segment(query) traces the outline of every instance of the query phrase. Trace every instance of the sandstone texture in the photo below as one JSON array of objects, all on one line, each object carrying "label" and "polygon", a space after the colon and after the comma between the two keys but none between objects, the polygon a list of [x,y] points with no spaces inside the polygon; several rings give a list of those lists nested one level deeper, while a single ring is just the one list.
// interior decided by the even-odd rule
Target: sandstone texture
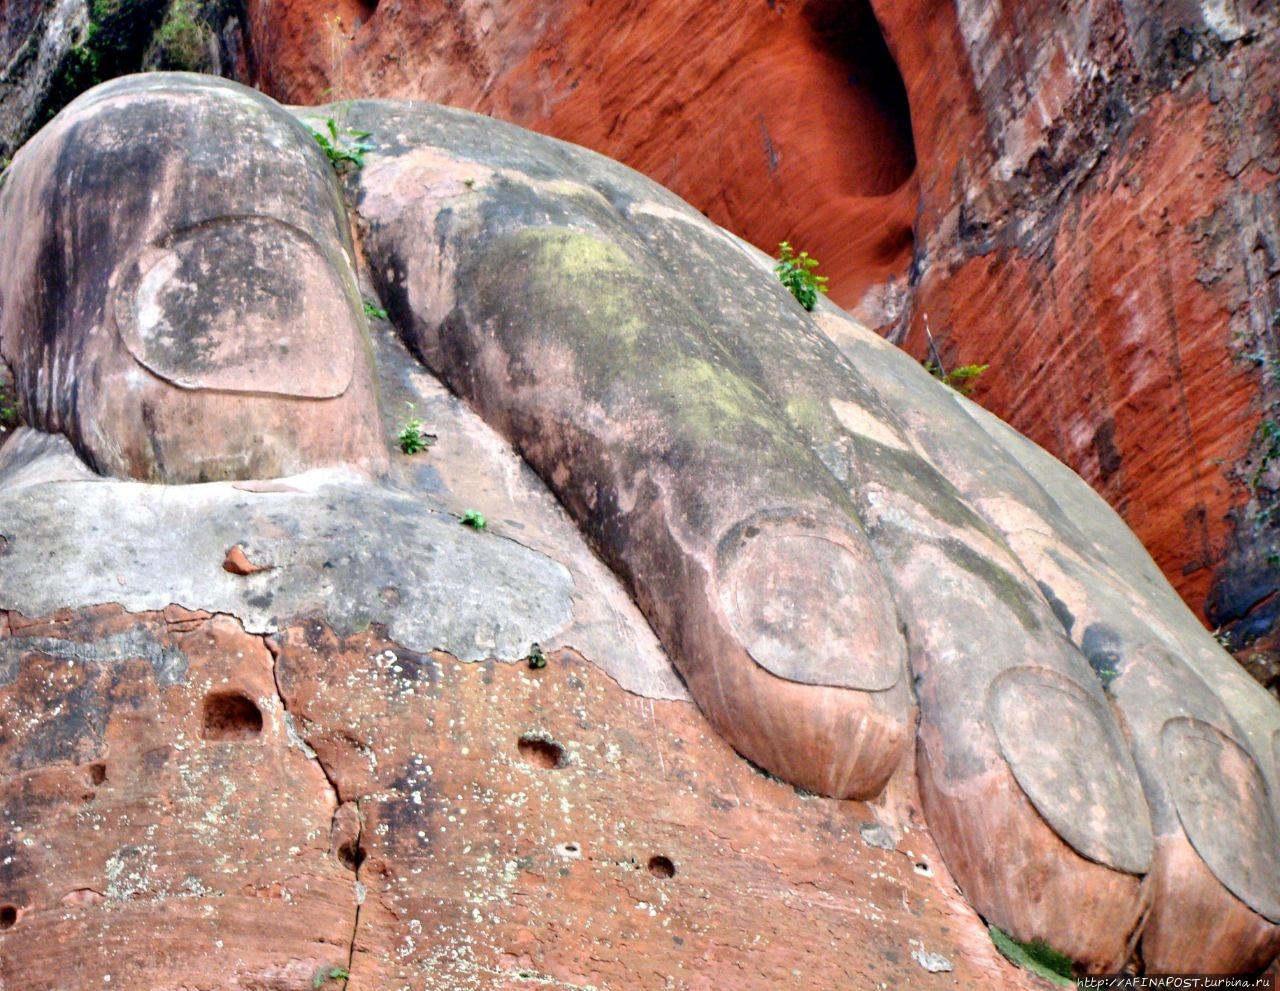
[{"label": "sandstone texture", "polygon": [[822,260],[835,300],[918,356],[939,358],[944,368],[987,363],[979,400],[1077,470],[1119,510],[1187,601],[1213,627],[1224,627],[1253,671],[1274,683],[1276,617],[1276,437],[1277,189],[1276,69],[1280,36],[1273,4],[1240,2],[1022,4],[996,10],[983,3],[853,2],[679,4],[661,1],[608,12],[589,2],[536,5],[506,0],[455,6],[249,1],[249,24],[260,44],[255,79],[268,93],[292,103],[358,96],[402,96],[460,105],[585,145],[638,168],[767,252],[785,238]]},{"label": "sandstone texture", "polygon": [[1261,3],[1021,5],[998,15],[977,4],[875,4],[909,94],[918,160],[917,260],[908,348],[922,354],[926,316],[948,363],[991,362],[980,393],[982,402],[1084,475],[1121,512],[1189,603],[1242,645],[1275,623],[1274,424],[1278,250],[1275,230],[1280,184],[1275,97],[1280,38],[1274,5]]},{"label": "sandstone texture", "polygon": [[[108,606],[31,621],[9,613],[0,702],[8,731],[0,745],[5,770],[1,987],[27,989],[132,988],[458,988],[715,988],[728,975],[744,987],[1030,987],[1000,958],[957,896],[940,883],[946,872],[919,822],[889,835],[868,806],[802,795],[750,768],[716,737],[688,702],[638,698],[571,651],[553,651],[541,672],[499,660],[467,665],[446,654],[414,652],[374,631],[342,637],[315,620],[267,636],[249,635],[231,618],[171,609],[133,614]],[[943,956],[955,969],[933,978],[914,957]]]},{"label": "sandstone texture", "polygon": [[548,6],[501,0],[457,5],[276,2],[131,4],[9,0],[0,30],[0,156],[6,157],[76,91],[138,66],[196,68],[251,81],[283,101],[301,103],[351,96],[410,97],[463,106],[589,146],[638,168],[767,252],[785,238],[822,260],[836,301],[913,353],[951,368],[988,363],[978,399],[1082,474],[1126,518],[1193,610],[1223,633],[1245,667],[1280,695],[1275,499],[1280,487],[1276,382],[1277,259],[1276,14],[1266,3],[1150,3],[1145,0],[1024,6],[991,15],[983,4],[882,1],[690,5],[661,0],[612,12],[579,0]]},{"label": "sandstone texture", "polygon": [[[9,287],[0,324],[4,353],[25,355],[15,383],[28,424],[69,437],[89,464],[101,473],[170,483],[272,477],[332,463],[360,464],[380,456],[373,376],[343,208],[333,171],[297,122],[282,110],[271,116],[247,91],[206,86],[204,77],[190,76],[187,85],[157,74],[154,82],[110,83],[85,97],[23,149],[28,168],[13,173],[5,191],[7,220],[25,235],[0,245],[0,280]],[[202,151],[178,173],[171,164],[193,147]]]},{"label": "sandstone texture", "polygon": [[[775,278],[767,257],[643,176],[593,153],[453,108],[363,100],[296,112],[363,156],[334,179],[318,143],[268,99],[236,85],[183,74],[124,79],[84,95],[18,155],[0,191],[0,230],[31,226],[33,245],[81,245],[61,286],[13,250],[0,263],[0,347],[30,421],[0,448],[0,785],[12,852],[0,859],[0,987],[248,987],[703,987],[848,986],[1021,986],[1032,980],[999,962],[979,920],[1066,952],[1081,970],[1256,972],[1280,952],[1280,707],[1201,627],[1121,520],[1071,471],[827,301],[806,313]],[[96,182],[55,210],[50,193],[136,160],[138,135],[160,146],[134,191]],[[424,454],[401,454],[396,439],[411,418],[436,441]],[[319,299],[334,293],[327,324],[289,294],[297,278]],[[123,196],[151,197],[151,211],[101,208]],[[81,963],[47,971],[49,946]],[[261,406],[238,434],[244,396]],[[302,270],[292,244],[324,261]]]},{"label": "sandstone texture", "polygon": [[833,274],[832,297],[874,325],[891,323],[903,305],[917,199],[911,129],[903,85],[866,2],[765,3],[736,0],[711,6],[660,0],[605,11],[586,0],[547,5],[501,0],[476,4],[371,5],[357,0],[328,4],[248,0],[248,22],[259,51],[254,82],[281,102],[307,104],[351,97],[405,97],[465,107],[591,148],[645,173],[704,211],[711,219],[770,251],[786,238],[812,253]]}]

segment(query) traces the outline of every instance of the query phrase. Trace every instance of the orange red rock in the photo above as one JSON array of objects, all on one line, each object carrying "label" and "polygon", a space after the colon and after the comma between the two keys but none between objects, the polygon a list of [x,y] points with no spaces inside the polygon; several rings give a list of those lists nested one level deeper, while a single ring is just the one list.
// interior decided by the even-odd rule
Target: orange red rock
[{"label": "orange red rock", "polygon": [[1249,485],[1267,452],[1257,435],[1273,396],[1268,370],[1239,357],[1247,352],[1274,362],[1273,314],[1280,309],[1280,245],[1274,230],[1280,157],[1269,94],[1276,88],[1277,17],[1267,6],[1029,5],[983,17],[984,5],[911,2],[684,4],[662,0],[605,15],[593,4],[382,5],[346,1],[249,3],[261,86],[281,99],[301,102],[365,95],[414,97],[464,106],[592,147],[642,170],[766,251],[785,237],[822,260],[835,299],[873,326],[892,328],[913,353],[924,356],[926,318],[948,366],[990,363],[978,394],[982,402],[1077,470],[1122,512],[1191,606],[1217,625],[1237,624],[1242,642],[1275,624],[1255,609],[1275,588],[1269,486]]}]

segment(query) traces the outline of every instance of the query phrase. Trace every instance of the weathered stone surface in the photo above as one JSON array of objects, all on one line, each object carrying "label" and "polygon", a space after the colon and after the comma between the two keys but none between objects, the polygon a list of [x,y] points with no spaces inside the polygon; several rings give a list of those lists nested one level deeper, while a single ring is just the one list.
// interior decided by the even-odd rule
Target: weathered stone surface
[{"label": "weathered stone surface", "polygon": [[10,612],[0,642],[0,764],[0,920],[0,987],[29,989],[237,987],[305,988],[321,967],[347,963],[358,911],[350,869],[329,853],[329,831],[338,802],[319,765],[290,740],[289,718],[275,688],[272,657],[261,638],[246,636],[234,620],[175,608],[140,615],[105,607],[32,620]]},{"label": "weathered stone surface", "polygon": [[[625,879],[583,875],[575,925],[611,934],[589,951],[580,940],[553,949],[509,926],[563,926],[533,909],[513,922],[481,909],[519,889],[520,874],[459,895],[420,885],[422,875],[459,877],[471,832],[493,838],[484,850],[548,878],[599,848],[613,865],[626,858],[607,820],[574,819],[576,795],[615,788],[613,775],[574,777],[564,718],[597,753],[616,724],[642,740],[646,707],[663,777],[667,752],[693,748],[685,693],[627,596],[651,621],[711,726],[743,753],[800,785],[858,797],[885,791],[883,826],[900,831],[922,811],[953,874],[979,913],[1021,939],[1044,938],[1090,969],[1114,969],[1136,952],[1149,969],[1248,970],[1275,955],[1280,889],[1274,870],[1280,709],[1202,630],[1119,519],[1066,469],[826,302],[807,315],[771,275],[769,260],[642,177],[592,154],[460,111],[400,103],[357,103],[302,113],[371,133],[365,167],[348,180],[371,282],[390,316],[372,328],[385,411],[410,408],[439,440],[427,459],[395,454],[376,480],[336,468],[285,478],[173,486],[87,479],[67,445],[22,429],[0,463],[0,629],[12,640],[37,616],[113,603],[133,611],[181,608],[229,615],[227,636],[270,637],[272,681],[336,791],[326,853],[360,872],[370,937],[352,942],[370,987],[434,977],[477,985],[513,970],[578,984],[612,974],[610,949],[639,939],[620,898],[660,904]],[[515,776],[486,792],[475,783],[520,761],[566,786],[545,796],[547,858],[501,818],[499,796],[526,794]],[[651,856],[654,881],[673,881],[721,841],[742,854],[696,796]],[[81,636],[90,660],[141,659],[160,685],[181,685],[191,661],[157,635],[93,628]],[[205,733],[256,737],[263,708],[232,682],[208,684],[200,705]],[[28,723],[16,748],[33,747],[32,766],[75,759],[53,722]],[[5,662],[15,678],[53,658],[81,656],[39,637]],[[515,455],[532,465],[622,582],[622,593]],[[7,351],[20,381],[66,331],[50,324],[53,338]],[[697,898],[755,890],[753,878],[721,865]],[[342,213],[314,202],[292,223],[341,236]],[[509,449],[420,370],[431,368],[515,447]],[[478,956],[459,956],[457,912],[485,933]],[[66,116],[108,120],[117,105],[90,96]],[[553,660],[543,672],[495,664],[533,654],[535,640]],[[38,157],[22,154],[4,196],[27,187]],[[386,412],[367,443],[381,450],[404,421]],[[178,77],[174,107],[201,116],[190,78]],[[162,95],[164,78],[121,83],[108,93]],[[242,575],[223,567],[233,546],[266,570]],[[203,256],[221,271],[237,245],[214,239]],[[526,716],[503,706],[497,671],[512,694],[530,699]],[[157,404],[186,390],[176,371],[157,385]],[[490,753],[506,739],[505,758],[469,771],[470,755]],[[689,986],[711,979],[719,951],[708,950]],[[934,972],[936,947],[924,944],[908,966]],[[1247,828],[1235,831],[1208,810],[1230,804]],[[452,845],[472,807],[495,809]],[[1217,921],[1212,941],[1188,939],[1209,912]],[[468,508],[491,520],[483,533],[459,525]],[[320,414],[330,400],[312,396],[290,415]],[[733,939],[733,966],[752,966],[748,944]],[[159,364],[145,348],[121,346],[131,362]],[[649,794],[629,768],[623,798]],[[419,800],[444,838],[416,825]],[[281,129],[281,141],[311,143],[303,130]],[[219,347],[236,328],[213,322]],[[7,301],[26,283],[0,280]],[[458,668],[441,650],[481,663]],[[184,160],[167,180],[184,189]]]},{"label": "weathered stone surface", "polygon": [[1189,604],[1243,648],[1276,626],[1276,410],[1277,215],[1280,165],[1274,102],[1280,30],[1271,4],[1117,2],[1020,5],[996,11],[974,2],[728,3],[709,8],[660,0],[603,16],[598,5],[564,2],[551,11],[508,0],[467,7],[251,2],[249,20],[263,52],[255,79],[278,98],[307,103],[325,95],[421,98],[467,107],[592,147],[644,171],[766,251],[786,236],[822,260],[837,300],[874,327],[904,319],[894,339],[923,357],[927,317],[946,365],[991,363],[981,385],[981,401],[1077,470],[1123,513]]},{"label": "weathered stone surface", "polygon": [[[503,432],[548,482],[635,594],[717,728],[744,754],[807,787],[861,795],[882,781],[858,731],[832,740],[824,722],[788,720],[798,703],[819,714],[887,689],[865,673],[866,628],[879,617],[882,658],[896,656],[901,622],[921,709],[920,783],[940,843],[983,913],[1023,938],[1051,931],[1058,946],[1106,970],[1124,962],[1149,903],[1140,878],[1153,870],[1153,838],[1197,829],[1172,813],[1166,776],[1182,773],[1154,741],[1193,697],[1230,751],[1253,754],[1232,772],[1258,831],[1200,830],[1217,892],[1275,923],[1280,880],[1267,865],[1247,879],[1235,864],[1269,864],[1275,813],[1264,781],[1277,779],[1269,742],[1280,713],[1195,623],[1130,536],[1109,544],[1123,528],[1080,482],[929,379],[912,361],[826,310],[819,318],[845,346],[848,364],[778,286],[755,285],[768,263],[630,175],[578,151],[552,146],[535,155],[523,135],[456,112],[358,103],[347,108],[360,129],[388,136],[359,178],[367,249],[385,301],[424,361]],[[823,555],[792,553],[793,541],[813,540],[816,523],[867,543],[880,567],[858,569],[857,639],[818,607],[794,616],[798,587],[841,597],[850,583]],[[780,662],[779,636],[804,644],[853,643],[852,656],[815,657],[802,677]],[[743,534],[764,532],[784,550],[764,554],[743,598],[735,580]],[[758,665],[794,684],[761,700],[740,673]],[[1108,576],[1114,547],[1134,583],[1121,591]],[[882,589],[892,595],[896,616],[863,605]],[[1034,898],[1010,863],[1037,864]],[[1144,677],[1140,659],[1155,651],[1167,677]],[[1108,908],[1087,916],[1061,909],[1092,897]],[[1204,957],[1206,969],[1235,967],[1239,959]],[[1209,765],[1192,790],[1208,801]],[[1264,923],[1257,953],[1266,954],[1274,928]],[[844,491],[814,504],[834,479]],[[422,149],[448,143],[452,157]],[[1211,676],[1227,709],[1200,675]]]},{"label": "weathered stone surface", "polygon": [[[1232,634],[1233,650],[1267,681],[1273,674],[1253,644],[1276,627],[1276,388],[1275,365],[1277,150],[1272,102],[1278,38],[1275,12],[1264,4],[1067,3],[989,14],[980,3],[924,4],[890,0],[761,4],[738,0],[709,9],[660,0],[602,17],[592,3],[559,3],[553,11],[505,0],[473,6],[250,3],[245,18],[254,60],[237,54],[240,25],[215,3],[195,18],[223,72],[247,73],[278,98],[305,103],[323,96],[413,96],[466,106],[590,146],[642,169],[765,250],[788,237],[822,259],[838,301],[885,330],[903,317],[896,340],[923,356],[926,316],[948,366],[988,361],[981,400],[1078,470],[1124,513],[1193,609]],[[22,65],[41,65],[46,83],[88,31],[81,5],[15,2],[5,35],[13,86]],[[24,110],[32,101],[0,93],[0,107]]]},{"label": "weathered stone surface", "polygon": [[866,1],[783,4],[732,0],[712,6],[657,0],[603,13],[588,0],[570,0],[550,7],[505,0],[469,5],[406,4],[376,7],[354,0],[322,7],[292,0],[248,1],[248,20],[258,53],[255,83],[284,103],[309,103],[352,97],[403,97],[461,106],[578,143],[635,167],[694,204],[712,219],[769,251],[786,238],[814,254],[832,275],[832,297],[873,325],[891,324],[903,306],[917,197],[910,120],[901,82]]},{"label": "weathered stone surface", "polygon": [[46,95],[57,86],[56,78],[60,67],[83,36],[88,24],[88,5],[72,0],[6,0],[3,9],[5,16],[0,23],[0,138],[0,159],[7,160],[44,121],[41,114]]},{"label": "weathered stone surface", "polygon": [[908,347],[923,355],[925,316],[949,363],[990,362],[980,401],[1082,473],[1121,512],[1189,603],[1215,626],[1237,626],[1241,645],[1276,622],[1265,605],[1276,588],[1276,533],[1267,514],[1277,487],[1264,469],[1274,455],[1259,425],[1274,420],[1274,348],[1280,155],[1274,118],[1280,34],[1274,4],[1041,3],[994,11],[979,3],[925,4],[877,0],[874,4],[909,94],[919,167],[918,263]]},{"label": "weathered stone surface", "polygon": [[242,5],[223,0],[3,0],[0,15],[0,165],[7,161],[28,138],[76,96],[100,82],[141,70],[173,70],[207,72],[244,81],[250,76],[250,56]]},{"label": "weathered stone surface", "polygon": [[95,470],[116,476],[172,482],[275,477],[337,462],[376,467],[383,462],[369,349],[340,195],[325,157],[294,120],[247,89],[196,77],[158,76],[105,85],[78,101],[23,149],[0,193],[7,229],[23,232],[0,243],[0,279],[5,296],[0,321],[0,353],[24,356],[16,373],[18,394],[30,425],[67,435]]},{"label": "weathered stone surface", "polygon": [[[0,903],[3,986],[33,991],[126,987],[307,989],[335,968],[350,969],[350,989],[574,987],[711,988],[728,972],[744,987],[931,986],[912,953],[940,954],[954,966],[949,986],[972,989],[1029,987],[1031,983],[1002,961],[953,889],[921,823],[905,822],[888,851],[864,844],[858,830],[883,814],[862,804],[807,796],[750,768],[717,737],[688,702],[638,699],[571,651],[553,652],[542,671],[507,663],[463,664],[443,653],[420,654],[370,631],[342,639],[318,621],[298,624],[269,639],[245,634],[232,619],[176,610],[144,615],[103,608],[34,621],[12,614],[0,651],[15,673],[1,682],[4,843]],[[43,733],[11,732],[36,722]]]}]

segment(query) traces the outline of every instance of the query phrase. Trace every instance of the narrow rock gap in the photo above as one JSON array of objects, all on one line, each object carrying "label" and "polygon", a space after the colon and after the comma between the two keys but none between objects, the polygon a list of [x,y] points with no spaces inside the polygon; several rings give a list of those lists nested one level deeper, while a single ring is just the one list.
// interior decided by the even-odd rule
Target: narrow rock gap
[{"label": "narrow rock gap", "polygon": [[[318,755],[310,746],[295,725],[280,680],[280,651],[278,643],[269,636],[263,636],[262,640],[272,659],[272,678],[278,700],[287,721],[288,730],[320,770],[330,790],[335,812],[343,806],[344,802],[339,785]],[[364,858],[362,843],[364,812],[359,798],[353,800],[357,812],[355,834],[351,842],[352,852],[349,864],[353,874],[353,892],[355,907],[345,966],[347,976],[343,980],[344,988],[349,984],[359,930],[363,904],[366,896],[366,889],[360,878],[360,871]]]},{"label": "narrow rock gap", "polygon": [[316,763],[330,789],[335,809],[341,805],[343,800],[338,784],[330,774],[323,762],[302,736],[295,723],[280,682],[279,671],[280,652],[278,644],[269,636],[263,635],[262,640],[272,658],[272,679],[281,709],[285,716],[287,727],[292,743],[300,744],[306,756]]},{"label": "narrow rock gap", "polygon": [[347,977],[344,986],[349,982],[353,966],[357,939],[360,927],[361,914],[365,898],[367,894],[366,889],[360,878],[360,870],[363,862],[362,845],[364,810],[357,800],[357,827],[354,843],[356,852],[352,859],[353,865],[355,904],[355,909],[346,962]]}]

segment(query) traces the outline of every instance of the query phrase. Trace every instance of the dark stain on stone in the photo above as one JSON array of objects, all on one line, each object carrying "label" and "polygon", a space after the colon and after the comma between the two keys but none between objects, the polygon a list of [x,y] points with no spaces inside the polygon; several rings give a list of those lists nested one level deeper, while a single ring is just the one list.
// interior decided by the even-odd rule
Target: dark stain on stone
[{"label": "dark stain on stone", "polygon": [[1121,652],[1122,643],[1119,633],[1102,623],[1093,623],[1084,632],[1080,647],[1091,667],[1105,688],[1121,673],[1123,660]]},{"label": "dark stain on stone", "polygon": [[1054,614],[1062,624],[1065,632],[1070,635],[1074,626],[1075,618],[1066,605],[1048,584],[1042,581],[1036,582]]},{"label": "dark stain on stone", "polygon": [[1115,432],[1116,426],[1113,418],[1107,418],[1097,428],[1092,439],[1092,447],[1098,458],[1099,466],[1100,480],[1105,483],[1121,469],[1123,462],[1122,458],[1115,445]]}]

